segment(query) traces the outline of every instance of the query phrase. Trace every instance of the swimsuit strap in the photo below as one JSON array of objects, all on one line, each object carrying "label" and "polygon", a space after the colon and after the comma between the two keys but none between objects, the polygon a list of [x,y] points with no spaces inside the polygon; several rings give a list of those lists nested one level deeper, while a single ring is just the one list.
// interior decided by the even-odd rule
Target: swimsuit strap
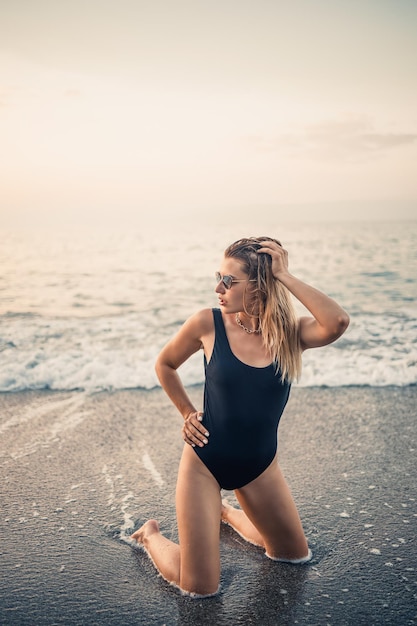
[{"label": "swimsuit strap", "polygon": [[222,315],[220,309],[216,308],[212,308],[213,313],[215,330],[215,343],[220,349],[225,348],[231,352],[230,346],[226,332]]}]

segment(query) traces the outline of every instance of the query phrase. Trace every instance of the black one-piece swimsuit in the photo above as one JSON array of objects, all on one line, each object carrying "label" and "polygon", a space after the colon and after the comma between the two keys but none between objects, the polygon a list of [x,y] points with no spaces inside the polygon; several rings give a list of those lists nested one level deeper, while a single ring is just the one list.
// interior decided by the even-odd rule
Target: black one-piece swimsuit
[{"label": "black one-piece swimsuit", "polygon": [[281,373],[274,364],[259,368],[247,365],[238,359],[231,350],[224,325],[220,309],[213,309],[215,332],[215,341],[212,355],[209,362],[204,357],[205,371],[204,408],[203,423],[210,434],[208,444],[201,448],[196,446],[194,450],[219,483],[220,487],[228,490],[239,489],[256,478],[270,465],[276,454],[278,424],[289,397],[290,383],[281,380]]}]

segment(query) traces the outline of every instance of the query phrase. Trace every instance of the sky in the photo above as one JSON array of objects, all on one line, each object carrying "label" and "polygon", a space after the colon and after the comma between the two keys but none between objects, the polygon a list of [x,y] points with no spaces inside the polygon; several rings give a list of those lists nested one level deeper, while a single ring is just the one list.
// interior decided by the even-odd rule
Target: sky
[{"label": "sky", "polygon": [[0,225],[48,221],[123,221],[128,224],[173,215],[183,218],[202,215],[254,218],[261,214],[284,214],[291,219],[416,219],[417,213],[417,2],[412,0],[170,0],[2,0],[0,7]]}]

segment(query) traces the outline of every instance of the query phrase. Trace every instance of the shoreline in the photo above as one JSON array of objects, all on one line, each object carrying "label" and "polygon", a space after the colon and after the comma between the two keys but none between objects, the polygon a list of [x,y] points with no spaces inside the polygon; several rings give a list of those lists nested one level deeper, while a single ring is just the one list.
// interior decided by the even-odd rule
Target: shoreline
[{"label": "shoreline", "polygon": [[[159,385],[152,387],[141,387],[141,386],[121,388],[107,388],[92,390],[83,387],[50,389],[52,388],[27,388],[15,390],[0,390],[0,398],[3,396],[10,396],[22,394],[84,394],[88,396],[95,396],[99,394],[107,394],[112,395],[120,393],[129,393],[133,392],[140,393],[154,393],[163,391]],[[369,383],[363,384],[325,385],[327,384],[299,385],[296,383],[292,383],[291,394],[296,390],[334,390],[363,389],[400,390],[410,388],[417,388],[417,382],[400,385],[394,384],[373,385]],[[204,381],[185,385],[187,391],[204,388]]]},{"label": "shoreline", "polygon": [[[415,484],[417,429],[415,414],[417,387],[294,387],[279,427],[279,460],[295,497],[313,554],[311,565],[300,567],[274,563],[223,524],[221,530],[222,588],[217,598],[189,601],[159,577],[145,554],[125,543],[129,532],[151,516],[159,520],[163,533],[176,540],[174,496],[177,466],[183,443],[180,437],[181,418],[161,389],[103,392],[32,391],[0,393],[0,452],[2,513],[0,526],[3,578],[0,584],[0,622],[7,624],[100,624],[189,625],[302,623],[320,626],[324,624],[417,625],[417,572],[416,563],[417,490]],[[186,388],[196,404],[202,398],[202,384]]]}]

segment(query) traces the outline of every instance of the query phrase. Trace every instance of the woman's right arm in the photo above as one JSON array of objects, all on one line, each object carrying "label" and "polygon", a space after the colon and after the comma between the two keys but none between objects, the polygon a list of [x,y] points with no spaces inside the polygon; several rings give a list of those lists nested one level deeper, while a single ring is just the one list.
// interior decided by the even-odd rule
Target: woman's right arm
[{"label": "woman's right arm", "polygon": [[178,374],[177,369],[193,354],[203,347],[204,338],[213,328],[213,319],[211,310],[205,309],[195,314],[187,320],[178,332],[161,351],[156,362],[155,369],[162,387],[184,418],[183,439],[192,446],[197,445],[202,446],[206,443],[207,431],[201,422],[202,413],[196,409],[190,399]]}]

